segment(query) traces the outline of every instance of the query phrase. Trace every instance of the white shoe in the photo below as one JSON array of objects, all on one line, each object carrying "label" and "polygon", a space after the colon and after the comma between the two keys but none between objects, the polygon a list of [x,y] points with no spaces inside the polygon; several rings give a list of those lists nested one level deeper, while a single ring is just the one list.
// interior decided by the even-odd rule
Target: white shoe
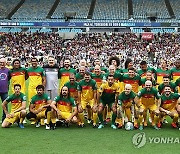
[{"label": "white shoe", "polygon": [[46,130],[50,130],[50,125],[48,124],[46,124]]},{"label": "white shoe", "polygon": [[27,124],[27,122],[24,118],[23,123],[23,124]]},{"label": "white shoe", "polygon": [[40,123],[38,123],[40,122],[36,123],[36,128],[39,128],[40,127]]}]

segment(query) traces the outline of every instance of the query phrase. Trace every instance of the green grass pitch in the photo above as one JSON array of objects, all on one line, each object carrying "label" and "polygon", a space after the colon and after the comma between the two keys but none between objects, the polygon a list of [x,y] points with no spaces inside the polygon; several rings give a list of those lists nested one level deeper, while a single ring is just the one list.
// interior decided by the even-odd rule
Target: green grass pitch
[{"label": "green grass pitch", "polygon": [[[85,154],[121,154],[119,153],[126,154],[155,154],[162,153],[166,154],[175,153],[179,153],[180,149],[180,143],[171,143],[167,144],[161,143],[149,143],[148,138],[151,137],[163,137],[180,138],[180,131],[176,129],[171,128],[170,124],[166,124],[162,129],[158,131],[149,126],[142,131],[136,130],[131,131],[127,131],[123,129],[115,130],[111,129],[109,124],[104,128],[100,130],[92,128],[92,126],[87,124],[85,128],[78,128],[74,125],[70,126],[70,128],[60,127],[55,130],[45,130],[45,127],[35,128],[35,126],[30,125],[29,122],[25,125],[25,129],[21,129],[15,125],[10,128],[4,129],[0,128],[0,154],[34,154],[59,154],[76,154],[80,153]],[[132,142],[132,139],[135,134],[140,132],[145,132],[146,136],[147,142],[143,147],[139,148],[135,148]],[[0,108],[0,113],[2,113],[2,108]],[[171,121],[169,117],[167,121]]]}]

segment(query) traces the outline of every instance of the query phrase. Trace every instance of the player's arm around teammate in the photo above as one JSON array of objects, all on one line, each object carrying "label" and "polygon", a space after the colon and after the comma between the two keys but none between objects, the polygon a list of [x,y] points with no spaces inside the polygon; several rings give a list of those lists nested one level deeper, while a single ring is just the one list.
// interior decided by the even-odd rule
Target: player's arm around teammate
[{"label": "player's arm around teammate", "polygon": [[[4,100],[2,104],[2,107],[6,115],[6,117],[2,124],[2,127],[5,128],[9,127],[15,122],[19,122],[19,126],[20,128],[24,128],[23,121],[26,115],[26,97],[23,93],[19,92],[21,91],[21,85],[17,84],[16,85],[15,83],[14,88],[15,93],[11,95]],[[9,113],[7,109],[7,107],[6,107],[9,102],[13,103],[12,104],[11,108],[11,112]]]}]

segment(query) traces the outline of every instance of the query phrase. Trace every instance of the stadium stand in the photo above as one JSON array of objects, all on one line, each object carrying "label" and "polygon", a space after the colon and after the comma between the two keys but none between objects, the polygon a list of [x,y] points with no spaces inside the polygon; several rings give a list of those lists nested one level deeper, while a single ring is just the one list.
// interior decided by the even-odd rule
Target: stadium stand
[{"label": "stadium stand", "polygon": [[26,0],[20,9],[14,14],[12,18],[19,19],[45,19],[45,18],[47,15],[50,9],[53,4],[53,2],[56,0],[51,1],[47,0]]},{"label": "stadium stand", "polygon": [[76,17],[74,18],[86,19],[88,14],[89,9],[91,1],[92,0],[61,0],[54,13],[52,17],[55,18],[64,18],[64,12],[66,12],[71,11],[76,12]]}]

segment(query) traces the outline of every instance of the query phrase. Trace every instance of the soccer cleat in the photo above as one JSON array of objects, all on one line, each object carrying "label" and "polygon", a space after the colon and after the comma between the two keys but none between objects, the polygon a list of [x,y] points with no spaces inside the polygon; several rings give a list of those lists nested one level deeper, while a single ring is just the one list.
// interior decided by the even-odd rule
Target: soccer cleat
[{"label": "soccer cleat", "polygon": [[23,124],[24,123],[19,123],[19,127],[23,129],[25,128]]},{"label": "soccer cleat", "polygon": [[160,128],[159,128],[155,125],[153,126],[155,130],[160,130]]},{"label": "soccer cleat", "polygon": [[98,127],[98,129],[100,129],[104,128],[104,125],[102,124],[101,123]]},{"label": "soccer cleat", "polygon": [[84,128],[85,127],[84,123],[81,123],[77,126],[80,128]]},{"label": "soccer cleat", "polygon": [[117,128],[118,126],[118,129],[120,129],[124,126],[122,124],[118,124]]},{"label": "soccer cleat", "polygon": [[107,125],[107,121],[105,119],[104,121],[104,125]]},{"label": "soccer cleat", "polygon": [[138,129],[138,124],[134,124],[134,128],[137,129]]},{"label": "soccer cleat", "polygon": [[118,128],[113,124],[111,124],[111,128],[116,129]]},{"label": "soccer cleat", "polygon": [[176,123],[174,122],[172,122],[171,125],[173,128],[178,128]]},{"label": "soccer cleat", "polygon": [[158,128],[162,128],[162,122],[158,122],[157,125]]},{"label": "soccer cleat", "polygon": [[50,127],[51,130],[55,130],[56,126],[55,128],[55,124],[52,123]]},{"label": "soccer cleat", "polygon": [[40,127],[40,123],[38,121],[36,124],[36,128],[39,128]]},{"label": "soccer cleat", "polygon": [[147,121],[144,121],[144,127],[147,127]]},{"label": "soccer cleat", "polygon": [[46,124],[46,130],[50,130],[50,125],[48,124]]},{"label": "soccer cleat", "polygon": [[27,124],[27,122],[24,118],[23,123],[23,124]]},{"label": "soccer cleat", "polygon": [[69,128],[70,124],[68,123],[66,123],[64,124],[66,128]]},{"label": "soccer cleat", "polygon": [[143,130],[144,129],[142,124],[141,126],[140,124],[139,129],[139,130]]},{"label": "soccer cleat", "polygon": [[164,124],[168,124],[168,122],[165,118],[163,121]]},{"label": "soccer cleat", "polygon": [[97,128],[98,127],[96,123],[93,123],[93,128]]}]

